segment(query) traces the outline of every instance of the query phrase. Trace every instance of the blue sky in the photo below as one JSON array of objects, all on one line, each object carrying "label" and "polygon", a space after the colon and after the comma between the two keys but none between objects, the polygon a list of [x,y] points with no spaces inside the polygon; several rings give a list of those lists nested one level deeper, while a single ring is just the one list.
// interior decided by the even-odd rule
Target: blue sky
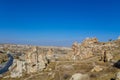
[{"label": "blue sky", "polygon": [[109,39],[116,39],[120,34],[120,1],[118,0],[0,0],[0,43],[6,43],[27,44],[39,45],[62,46],[69,46],[73,43],[71,42],[77,41],[81,42],[84,38],[89,37],[96,37],[101,41],[106,41]]}]

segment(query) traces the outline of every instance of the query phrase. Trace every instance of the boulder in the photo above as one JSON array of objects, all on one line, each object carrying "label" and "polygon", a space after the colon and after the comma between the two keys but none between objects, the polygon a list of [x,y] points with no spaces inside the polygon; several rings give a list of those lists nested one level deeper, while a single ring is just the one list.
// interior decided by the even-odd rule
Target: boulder
[{"label": "boulder", "polygon": [[95,65],[93,69],[92,68],[91,72],[99,72],[103,70],[103,68],[98,65]]},{"label": "boulder", "polygon": [[116,75],[116,80],[120,80],[120,73],[119,71]]},{"label": "boulder", "polygon": [[71,80],[90,80],[89,76],[90,75],[86,74],[77,73],[73,75],[72,76],[70,79]]}]

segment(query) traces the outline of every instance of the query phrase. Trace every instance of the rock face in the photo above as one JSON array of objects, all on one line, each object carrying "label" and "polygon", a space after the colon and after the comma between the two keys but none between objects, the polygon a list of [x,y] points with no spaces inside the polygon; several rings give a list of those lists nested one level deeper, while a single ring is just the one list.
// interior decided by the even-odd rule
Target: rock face
[{"label": "rock face", "polygon": [[33,47],[29,48],[29,49],[25,51],[24,56],[23,57],[25,58],[21,58],[24,60],[16,59],[14,60],[14,64],[11,66],[10,71],[11,69],[11,73],[10,77],[15,78],[15,77],[19,77],[23,76],[23,73],[25,73],[29,74],[43,70],[46,66],[45,67],[46,64],[44,60],[45,60],[44,57],[45,56],[41,56],[43,55],[37,53],[37,48],[36,47]]},{"label": "rock face", "polygon": [[48,62],[49,64],[53,58],[54,54],[53,53],[53,49],[50,48],[47,52],[46,57],[46,58]]},{"label": "rock face", "polygon": [[11,78],[15,78],[18,77],[18,78],[23,76],[23,72],[27,71],[26,70],[25,66],[25,62],[15,59],[13,65],[11,66],[9,70],[10,70],[10,76]]},{"label": "rock face", "polygon": [[113,58],[113,55],[109,52],[106,54],[106,58],[109,63]]},{"label": "rock face", "polygon": [[73,43],[72,47],[74,54],[75,55],[79,55],[80,51],[79,50],[79,45],[76,41],[75,43]]},{"label": "rock face", "polygon": [[87,47],[90,43],[91,44],[98,43],[98,39],[96,38],[86,38],[82,43],[82,45]]},{"label": "rock face", "polygon": [[28,49],[29,50],[25,52],[25,59],[26,63],[27,71],[28,74],[36,72],[45,68],[45,65],[44,56],[40,55],[42,54],[37,53],[37,48],[35,47],[30,47],[32,48]]},{"label": "rock face", "polygon": [[72,47],[74,57],[76,58],[74,59],[79,59],[77,60],[82,59],[89,58],[93,56],[100,55],[101,56],[101,60],[104,61],[111,61],[113,58],[112,54],[110,53],[114,51],[113,50],[117,49],[119,46],[116,46],[119,44],[115,43],[118,41],[110,42],[102,43],[104,42],[99,42],[97,38],[88,38],[86,39],[81,43],[80,44],[75,42]]},{"label": "rock face", "polygon": [[70,79],[71,80],[89,80],[89,76],[86,74],[77,73],[73,75],[72,76]]}]

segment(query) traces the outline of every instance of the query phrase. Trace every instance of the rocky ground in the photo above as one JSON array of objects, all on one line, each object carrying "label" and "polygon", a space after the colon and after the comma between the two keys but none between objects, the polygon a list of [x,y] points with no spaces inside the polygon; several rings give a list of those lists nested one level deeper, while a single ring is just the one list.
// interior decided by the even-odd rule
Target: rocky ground
[{"label": "rocky ground", "polygon": [[[1,80],[120,80],[120,73],[119,75],[120,69],[119,70],[120,64],[115,65],[115,63],[120,63],[118,62],[120,59],[120,40],[111,41],[107,42],[100,42],[95,38],[90,38],[92,39],[87,39],[80,43],[75,42],[72,47],[73,48],[57,47],[41,47],[35,46],[15,45],[11,45],[7,44],[1,45],[0,50],[6,52],[8,51],[11,52],[14,57],[14,62],[13,66],[10,67],[9,71],[1,76]],[[4,61],[7,61],[7,57],[6,60]]]},{"label": "rocky ground", "polygon": [[1,64],[7,61],[8,59],[7,55],[3,53],[0,53],[0,64]]}]

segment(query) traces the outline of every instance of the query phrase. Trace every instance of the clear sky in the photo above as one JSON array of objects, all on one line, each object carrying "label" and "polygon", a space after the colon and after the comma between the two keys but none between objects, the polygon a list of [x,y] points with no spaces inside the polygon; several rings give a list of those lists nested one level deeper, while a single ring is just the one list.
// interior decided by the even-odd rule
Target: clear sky
[{"label": "clear sky", "polygon": [[80,41],[87,37],[96,37],[101,41],[106,41],[109,39],[116,39],[120,34],[120,0],[0,0],[0,43],[7,43],[28,44],[38,45],[63,46],[69,46],[71,45],[73,41]]}]

